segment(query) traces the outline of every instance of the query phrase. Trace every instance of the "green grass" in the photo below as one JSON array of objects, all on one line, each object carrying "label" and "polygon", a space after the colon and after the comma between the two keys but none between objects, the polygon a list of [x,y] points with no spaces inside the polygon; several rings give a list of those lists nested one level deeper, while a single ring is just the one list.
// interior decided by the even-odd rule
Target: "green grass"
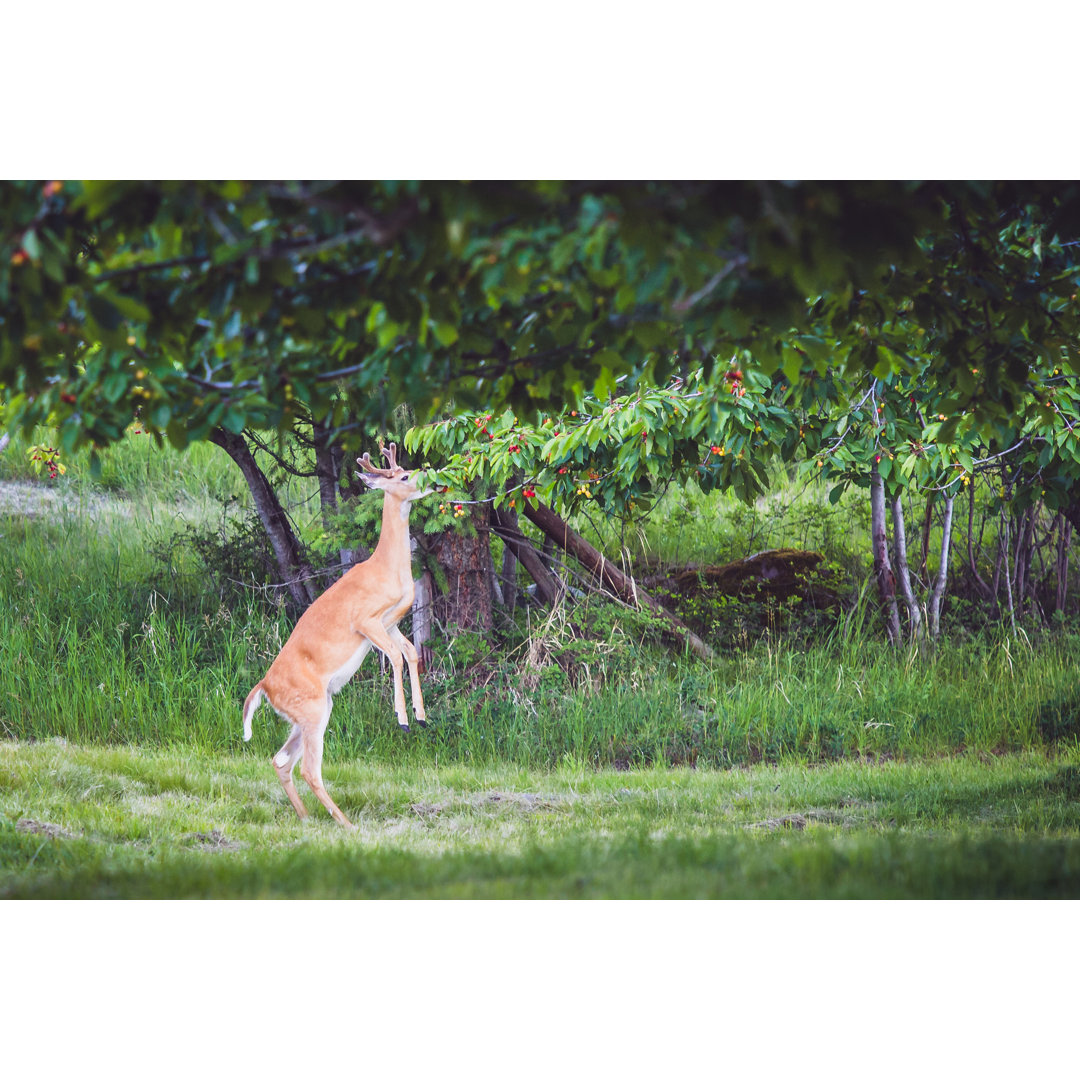
[{"label": "green grass", "polygon": [[869,556],[869,505],[864,491],[857,489],[845,493],[838,506],[828,502],[828,488],[788,474],[787,468],[773,468],[769,493],[749,506],[731,492],[716,491],[706,494],[694,488],[670,486],[648,514],[632,524],[606,519],[601,514],[591,514],[574,523],[614,559],[624,546],[631,561],[643,565],[655,560],[668,565],[720,564],[769,549],[790,547],[819,550],[838,557],[852,570]]},{"label": "green grass", "polygon": [[[142,426],[134,423],[121,441],[100,451],[101,473],[95,480],[91,475],[89,447],[61,457],[69,470],[55,486],[67,494],[98,495],[105,491],[130,503],[156,505],[183,510],[232,499],[246,505],[250,496],[239,470],[232,466],[224,452],[209,442],[193,443],[182,455],[169,447],[157,448],[152,437],[135,433]],[[12,481],[38,480],[39,476],[28,457],[29,446],[36,444],[60,446],[55,432],[39,427],[29,438],[16,432],[0,458],[0,479]]]},{"label": "green grass", "polygon": [[352,834],[337,827],[304,790],[314,816],[302,823],[289,807],[266,758],[255,753],[221,755],[128,748],[77,748],[54,742],[28,745],[0,742],[0,897],[231,897],[484,898],[1077,897],[1080,889],[1080,753],[1022,754],[987,760],[977,755],[910,763],[761,766],[725,771],[658,768],[617,773],[572,767],[535,771],[512,766],[402,766],[354,760],[325,767],[331,793],[359,827]]},{"label": "green grass", "polygon": [[[487,655],[481,642],[438,643],[435,665],[424,681],[431,728],[403,742],[392,719],[391,682],[373,657],[336,700],[327,752],[332,759],[360,755],[420,765],[437,760],[551,766],[568,759],[598,765],[684,764],[722,766],[760,761],[827,761],[851,756],[906,757],[972,748],[993,751],[1023,748],[1080,736],[1080,638],[1065,634],[1049,637],[1034,649],[1001,639],[943,645],[933,656],[919,658],[852,634],[806,650],[773,641],[705,663],[672,656],[661,645],[636,645],[630,630],[609,622],[606,639],[582,644],[534,626],[527,643],[508,655]],[[290,630],[288,622],[256,605],[226,607],[195,571],[162,581],[133,521],[74,513],[52,521],[7,519],[0,528],[0,735],[21,740],[61,737],[80,744],[131,743],[225,751],[240,745],[239,704],[270,663]],[[256,714],[256,747],[270,755],[285,736],[270,709]]]}]

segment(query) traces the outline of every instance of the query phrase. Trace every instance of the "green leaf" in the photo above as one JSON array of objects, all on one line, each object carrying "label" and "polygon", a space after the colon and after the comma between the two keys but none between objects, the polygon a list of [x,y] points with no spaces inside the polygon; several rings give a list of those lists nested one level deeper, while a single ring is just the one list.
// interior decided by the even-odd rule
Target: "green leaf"
[{"label": "green leaf", "polygon": [[644,348],[650,350],[657,348],[669,340],[669,335],[662,324],[655,322],[643,322],[634,325],[632,329],[633,338]]},{"label": "green leaf", "polygon": [[150,310],[145,304],[128,296],[111,291],[107,292],[107,300],[119,311],[122,316],[131,321],[138,322],[147,322],[150,317]]},{"label": "green leaf", "polygon": [[795,386],[799,381],[803,363],[803,358],[794,348],[785,348],[783,355],[784,356],[782,368],[785,377],[792,386]]},{"label": "green leaf", "polygon": [[365,320],[365,329],[368,333],[372,333],[381,323],[386,315],[386,310],[384,305],[377,301],[371,305]]},{"label": "green leaf", "polygon": [[892,354],[887,350],[877,345],[876,350],[876,360],[872,367],[872,372],[875,377],[879,379],[887,379],[894,369],[894,362]]},{"label": "green leaf", "polygon": [[591,313],[594,306],[594,302],[592,294],[586,286],[581,281],[575,281],[569,285],[569,290],[578,307],[582,312]]},{"label": "green leaf", "polygon": [[101,294],[91,293],[87,298],[87,308],[91,316],[101,329],[107,331],[115,331],[120,327],[122,320],[121,314],[115,304]]},{"label": "green leaf", "polygon": [[130,382],[129,376],[123,372],[111,372],[104,379],[102,385],[102,392],[107,401],[113,404],[117,403],[126,395]]},{"label": "green leaf", "polygon": [[188,435],[186,426],[178,420],[174,419],[168,425],[166,431],[167,437],[174,447],[180,450],[185,449],[188,444]]},{"label": "green leaf", "polygon": [[452,324],[443,322],[436,322],[432,328],[434,334],[439,343],[445,347],[451,347],[458,341],[459,333],[457,327]]},{"label": "green leaf", "polygon": [[620,359],[617,354],[609,350],[605,350],[593,358],[604,364],[594,384],[593,393],[598,400],[604,401],[615,394],[617,390],[617,384],[615,376],[607,365],[613,360],[617,363]]},{"label": "green leaf", "polygon": [[552,249],[550,260],[552,270],[557,274],[561,274],[569,265],[575,257],[578,239],[575,234],[571,233],[565,236],[555,243]]},{"label": "green leaf", "polygon": [[222,426],[232,433],[238,435],[243,431],[245,424],[245,418],[243,412],[237,406],[233,405],[228,408],[220,421]]},{"label": "green leaf", "polygon": [[401,327],[395,322],[391,320],[386,320],[378,329],[376,339],[380,348],[386,348],[394,343],[397,339],[401,331]]}]

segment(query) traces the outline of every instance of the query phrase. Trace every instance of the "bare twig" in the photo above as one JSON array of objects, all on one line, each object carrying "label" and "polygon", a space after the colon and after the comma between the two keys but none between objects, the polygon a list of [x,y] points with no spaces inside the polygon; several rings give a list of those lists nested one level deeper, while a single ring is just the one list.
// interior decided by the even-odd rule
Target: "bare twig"
[{"label": "bare twig", "polygon": [[711,294],[728,275],[737,269],[745,268],[750,261],[744,253],[734,257],[703,286],[694,293],[672,305],[674,311],[681,314],[687,311]]}]

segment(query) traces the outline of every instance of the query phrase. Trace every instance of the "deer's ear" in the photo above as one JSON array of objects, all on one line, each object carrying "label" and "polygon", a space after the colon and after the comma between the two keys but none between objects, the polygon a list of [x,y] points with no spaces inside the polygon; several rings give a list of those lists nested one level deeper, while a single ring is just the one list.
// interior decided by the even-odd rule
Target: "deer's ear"
[{"label": "deer's ear", "polygon": [[382,477],[376,475],[363,472],[358,472],[357,475],[364,483],[368,487],[374,489],[379,488]]}]

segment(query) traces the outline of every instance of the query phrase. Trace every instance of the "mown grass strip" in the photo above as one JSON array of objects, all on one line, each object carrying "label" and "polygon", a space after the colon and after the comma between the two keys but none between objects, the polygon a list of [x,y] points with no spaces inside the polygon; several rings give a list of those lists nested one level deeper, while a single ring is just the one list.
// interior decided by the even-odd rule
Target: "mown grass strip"
[{"label": "mown grass strip", "polygon": [[985,760],[976,754],[911,763],[762,766],[729,770],[652,769],[621,772],[565,767],[550,773],[509,766],[414,766],[354,761],[327,770],[327,782],[359,829],[350,834],[317,813],[305,824],[294,817],[266,761],[260,757],[0,742],[0,897],[834,897],[1066,897],[1080,894],[1080,753],[1012,755]]}]

